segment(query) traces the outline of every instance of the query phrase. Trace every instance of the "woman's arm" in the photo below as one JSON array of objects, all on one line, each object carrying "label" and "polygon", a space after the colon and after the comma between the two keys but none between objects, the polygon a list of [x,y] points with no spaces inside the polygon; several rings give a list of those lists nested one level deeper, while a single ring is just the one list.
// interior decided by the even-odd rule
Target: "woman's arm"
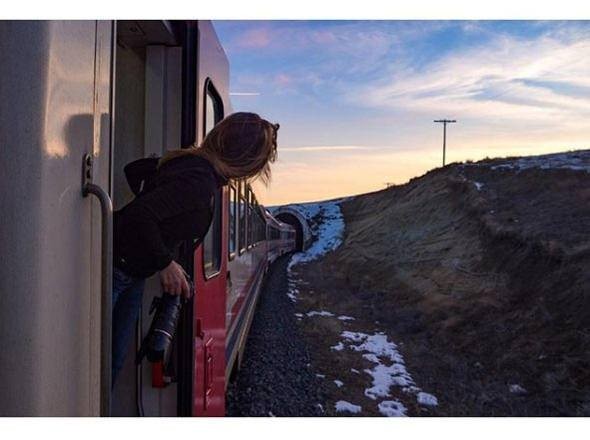
[{"label": "woman's arm", "polygon": [[[180,266],[174,262],[172,253],[166,246],[162,236],[160,226],[162,222],[185,213],[193,211],[207,213],[206,215],[195,215],[195,221],[208,221],[211,217],[211,199],[213,195],[211,183],[200,173],[187,174],[157,187],[133,201],[126,209],[125,216],[127,220],[127,227],[135,233],[138,240],[153,260],[155,268],[161,272],[163,286],[174,290],[168,293],[177,293],[177,286],[181,271]],[[182,287],[187,283],[182,275]],[[188,239],[194,237],[182,237]]]}]

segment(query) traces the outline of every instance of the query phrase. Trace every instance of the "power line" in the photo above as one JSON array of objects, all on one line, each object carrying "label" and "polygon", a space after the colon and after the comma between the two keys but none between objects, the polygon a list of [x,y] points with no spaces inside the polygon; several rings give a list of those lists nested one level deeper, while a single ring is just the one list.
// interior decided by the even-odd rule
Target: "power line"
[{"label": "power line", "polygon": [[454,120],[443,119],[441,120],[434,120],[435,123],[442,123],[443,125],[443,167],[445,166],[446,146],[446,127],[448,123],[455,123],[458,121]]}]

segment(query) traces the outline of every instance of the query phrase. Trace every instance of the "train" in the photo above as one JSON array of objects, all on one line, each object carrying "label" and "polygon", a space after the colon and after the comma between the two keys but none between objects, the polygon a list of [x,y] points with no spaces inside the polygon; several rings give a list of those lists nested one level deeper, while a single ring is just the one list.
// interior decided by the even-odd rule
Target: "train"
[{"label": "train", "polygon": [[1,215],[0,316],[0,416],[224,416],[226,388],[243,359],[245,343],[266,272],[275,259],[296,249],[297,232],[293,226],[279,220],[260,204],[249,182],[231,181],[216,194],[215,213],[209,232],[201,243],[184,242],[176,259],[193,278],[195,290],[191,300],[183,307],[168,362],[136,364],[134,356],[151,323],[150,304],[162,291],[157,277],[148,278],[134,343],[116,382],[111,384],[112,252],[112,212],[128,203],[133,196],[124,177],[123,167],[137,158],[163,155],[166,151],[198,144],[215,124],[232,111],[229,93],[229,62],[210,21],[8,21],[0,22],[0,75]]}]

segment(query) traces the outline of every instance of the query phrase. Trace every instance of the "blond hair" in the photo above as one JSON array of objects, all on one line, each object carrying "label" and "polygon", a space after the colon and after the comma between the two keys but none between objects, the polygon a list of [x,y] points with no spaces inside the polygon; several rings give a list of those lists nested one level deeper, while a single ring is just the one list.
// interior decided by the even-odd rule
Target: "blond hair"
[{"label": "blond hair", "polygon": [[159,166],[175,158],[188,155],[200,156],[209,161],[218,173],[228,179],[240,179],[253,180],[260,177],[264,183],[269,184],[271,176],[270,164],[277,159],[277,131],[280,124],[273,124],[254,113],[238,112],[228,116],[213,127],[203,140],[200,146],[194,145],[188,148],[170,151],[160,159]]}]

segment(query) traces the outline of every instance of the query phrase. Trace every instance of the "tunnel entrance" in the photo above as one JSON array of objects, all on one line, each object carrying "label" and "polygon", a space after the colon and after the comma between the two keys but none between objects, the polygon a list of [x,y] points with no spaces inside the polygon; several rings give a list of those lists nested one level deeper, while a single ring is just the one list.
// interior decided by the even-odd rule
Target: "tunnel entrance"
[{"label": "tunnel entrance", "polygon": [[277,215],[276,218],[282,222],[290,225],[294,227],[296,232],[296,251],[303,251],[303,245],[304,241],[303,236],[303,227],[299,219],[295,215],[288,213],[284,212]]}]

